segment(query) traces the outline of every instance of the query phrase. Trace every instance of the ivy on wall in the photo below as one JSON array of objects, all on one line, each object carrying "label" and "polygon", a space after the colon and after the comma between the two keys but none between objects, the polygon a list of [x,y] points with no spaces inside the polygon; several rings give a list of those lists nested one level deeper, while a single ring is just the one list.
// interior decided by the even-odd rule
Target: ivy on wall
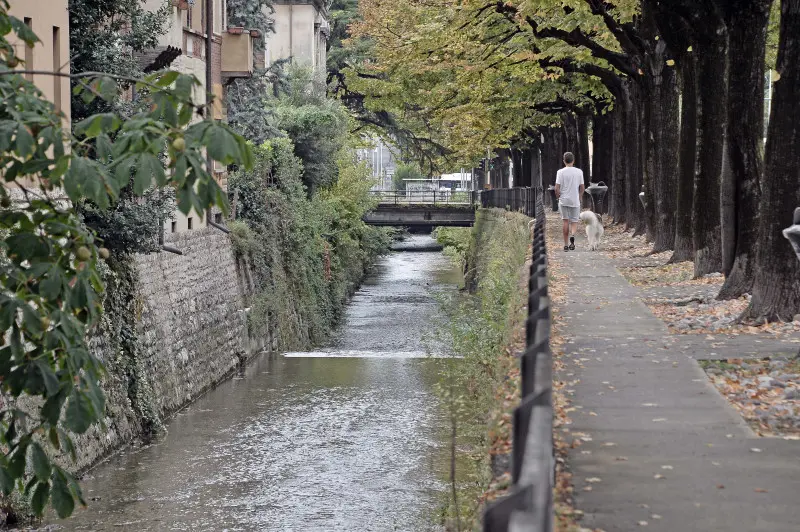
[{"label": "ivy on wall", "polygon": [[367,166],[355,161],[350,150],[342,149],[336,161],[339,171],[339,181],[309,198],[302,182],[303,166],[288,138],[269,140],[255,150],[257,163],[252,171],[234,173],[229,179],[229,189],[237,193],[237,221],[230,224],[236,257],[252,271],[256,290],[250,297],[250,332],[253,337],[277,337],[281,348],[290,349],[307,347],[325,340],[340,317],[348,296],[354,291],[365,271],[375,257],[388,248],[387,231],[365,225],[361,218],[373,204],[368,192],[372,184]]}]

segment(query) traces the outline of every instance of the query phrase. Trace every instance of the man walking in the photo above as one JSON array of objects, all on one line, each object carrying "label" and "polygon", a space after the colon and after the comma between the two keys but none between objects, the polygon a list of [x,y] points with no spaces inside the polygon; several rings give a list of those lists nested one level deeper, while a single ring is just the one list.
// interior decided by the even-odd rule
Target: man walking
[{"label": "man walking", "polygon": [[563,158],[565,168],[558,170],[556,180],[555,193],[559,201],[559,209],[563,223],[564,251],[575,250],[574,236],[577,229],[580,213],[581,198],[584,192],[584,179],[582,170],[574,167],[575,156],[570,152],[565,152]]}]

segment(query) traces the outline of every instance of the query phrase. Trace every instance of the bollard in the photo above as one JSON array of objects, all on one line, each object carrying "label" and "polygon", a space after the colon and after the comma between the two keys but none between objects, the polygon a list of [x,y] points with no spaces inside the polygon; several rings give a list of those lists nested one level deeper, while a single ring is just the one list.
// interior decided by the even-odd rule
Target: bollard
[{"label": "bollard", "polygon": [[604,212],[602,208],[603,206],[603,200],[606,195],[608,188],[602,181],[595,183],[590,183],[590,186],[584,191],[589,193],[592,200],[592,208],[593,212],[600,214]]}]

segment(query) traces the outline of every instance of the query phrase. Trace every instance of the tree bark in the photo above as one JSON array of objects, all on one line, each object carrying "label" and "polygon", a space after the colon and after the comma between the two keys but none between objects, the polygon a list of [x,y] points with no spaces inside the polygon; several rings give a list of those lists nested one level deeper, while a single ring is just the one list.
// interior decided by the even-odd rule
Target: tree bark
[{"label": "tree bark", "polygon": [[762,184],[758,233],[755,245],[755,271],[751,303],[744,316],[749,318],[773,320],[791,320],[795,314],[800,313],[800,262],[787,241],[782,235],[782,230],[791,224],[793,210],[800,205],[800,115],[800,45],[800,0],[781,0],[781,22],[777,66],[780,78],[774,85],[772,104],[765,155],[764,178]]},{"label": "tree bark", "polygon": [[646,107],[645,114],[645,189],[647,204],[646,212],[649,232],[654,245],[652,254],[673,249],[675,236],[675,216],[677,192],[677,155],[679,143],[678,95],[677,78],[675,69],[667,65],[668,52],[665,40],[655,38],[658,33],[655,23],[655,18],[649,3],[643,5],[643,30],[649,37],[645,59],[646,75],[644,79]]},{"label": "tree bark", "polygon": [[511,186],[515,187],[519,187],[522,176],[520,171],[521,169],[521,154],[519,149],[512,147],[509,151],[511,163],[511,178],[510,182]]},{"label": "tree bark", "polygon": [[758,231],[757,219],[761,177],[763,170],[761,155],[764,109],[763,89],[765,76],[765,52],[767,28],[772,0],[732,0],[724,3],[726,22],[729,34],[729,49],[728,140],[727,161],[730,171],[723,173],[732,205],[731,210],[722,209],[723,243],[723,265],[726,279],[718,295],[718,299],[733,299],[751,291],[755,271],[753,257]]},{"label": "tree bark", "polygon": [[582,115],[577,115],[578,146],[579,158],[582,165],[578,167],[583,170],[584,176],[585,186],[588,187],[590,182],[591,172],[589,149],[589,123],[588,125],[589,120],[588,116]]},{"label": "tree bark", "polygon": [[510,154],[510,149],[506,148],[501,148],[496,150],[498,155],[497,158],[497,165],[495,169],[498,175],[498,188],[509,188],[510,180],[510,170],[509,166]]},{"label": "tree bark", "polygon": [[694,277],[722,271],[720,211],[720,184],[723,161],[723,146],[726,136],[727,100],[727,35],[725,25],[719,13],[711,8],[701,13],[700,20],[702,37],[697,40],[698,74],[698,159],[695,177],[695,193],[693,198],[692,219],[694,257]]},{"label": "tree bark", "polygon": [[556,173],[561,165],[560,161],[562,156],[561,143],[561,128],[547,128],[544,132],[545,141],[542,150],[543,166],[543,180],[546,186],[555,185]]},{"label": "tree bark", "polygon": [[668,262],[675,263],[694,259],[692,228],[692,207],[694,192],[695,169],[697,161],[697,65],[695,52],[689,49],[694,44],[692,27],[676,10],[674,5],[667,5],[655,0],[646,0],[655,12],[655,20],[664,39],[677,60],[678,76],[680,87],[680,126],[677,169],[674,252]]},{"label": "tree bark", "polygon": [[564,152],[572,152],[575,157],[575,167],[583,169],[584,161],[581,159],[580,144],[577,119],[575,115],[571,113],[563,114],[563,127],[565,135]]},{"label": "tree bark", "polygon": [[692,229],[692,208],[694,192],[694,186],[695,168],[697,156],[697,101],[696,58],[692,52],[681,54],[679,60],[679,70],[681,89],[681,109],[680,142],[678,157],[678,180],[676,194],[675,238],[674,251],[669,261],[671,263],[693,260],[694,256]]},{"label": "tree bark", "polygon": [[644,209],[639,198],[642,182],[641,118],[639,96],[639,87],[631,81],[625,83],[623,94],[624,131],[623,136],[624,157],[626,162],[625,167],[626,211],[625,215],[626,229],[634,229],[635,234],[644,234],[645,226]]},{"label": "tree bark", "polygon": [[615,108],[611,113],[611,123],[613,130],[612,145],[613,183],[609,192],[611,194],[610,207],[610,213],[615,223],[626,223],[626,217],[627,207],[626,203],[627,171],[627,161],[624,146],[624,133],[625,129],[624,118],[624,114],[619,108]]},{"label": "tree bark", "polygon": [[613,159],[614,155],[613,144],[613,115],[608,114],[596,114],[592,121],[593,127],[592,144],[593,148],[592,163],[592,182],[604,182],[608,189],[602,206],[597,206],[600,212],[610,212],[608,207],[611,203],[611,199],[614,187],[613,178]]}]

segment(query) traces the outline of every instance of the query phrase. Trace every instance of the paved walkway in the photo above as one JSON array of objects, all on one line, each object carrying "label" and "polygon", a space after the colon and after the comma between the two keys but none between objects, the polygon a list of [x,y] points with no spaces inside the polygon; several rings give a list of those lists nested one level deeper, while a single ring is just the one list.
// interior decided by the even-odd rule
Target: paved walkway
[{"label": "paved walkway", "polygon": [[[708,381],[695,359],[711,348],[697,337],[669,335],[666,326],[643,305],[640,292],[620,275],[609,258],[601,253],[586,251],[585,237],[576,242],[580,250],[557,257],[570,281],[566,303],[560,308],[566,367],[558,378],[570,383],[573,405],[571,433],[584,442],[570,452],[577,508],[584,512],[583,527],[613,532],[650,530],[663,531],[787,532],[800,530],[800,441],[757,437]],[[739,348],[736,341],[727,338],[715,354],[730,357],[774,347],[754,345],[749,338]]]}]

